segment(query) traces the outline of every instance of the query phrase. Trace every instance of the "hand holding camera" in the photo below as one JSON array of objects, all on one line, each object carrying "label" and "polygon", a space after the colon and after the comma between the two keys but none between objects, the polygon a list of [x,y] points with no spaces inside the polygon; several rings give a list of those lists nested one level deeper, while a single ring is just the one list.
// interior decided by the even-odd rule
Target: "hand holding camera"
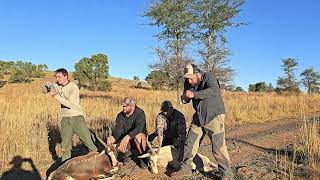
[{"label": "hand holding camera", "polygon": [[50,93],[53,97],[58,94],[58,91],[53,83],[47,82],[46,83],[45,87],[48,93],[49,91]]}]

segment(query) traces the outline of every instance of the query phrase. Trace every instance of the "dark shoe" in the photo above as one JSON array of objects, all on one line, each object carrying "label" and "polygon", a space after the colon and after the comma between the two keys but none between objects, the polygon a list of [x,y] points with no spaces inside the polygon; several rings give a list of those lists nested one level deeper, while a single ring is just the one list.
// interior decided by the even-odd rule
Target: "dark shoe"
[{"label": "dark shoe", "polygon": [[179,161],[171,161],[168,163],[168,167],[171,168],[171,169],[176,171],[180,169],[181,167],[181,162]]},{"label": "dark shoe", "polygon": [[123,157],[121,162],[125,164],[129,162],[130,161],[130,157]]},{"label": "dark shoe", "polygon": [[142,169],[146,169],[149,167],[147,165],[144,161],[144,159],[138,159],[138,166]]},{"label": "dark shoe", "polygon": [[193,175],[192,172],[192,170],[190,169],[182,169],[176,172],[173,172],[171,175],[171,177],[175,178],[179,178],[188,177]]},{"label": "dark shoe", "polygon": [[125,163],[124,164],[129,162],[131,158],[130,157],[131,153],[129,152],[131,151],[124,153],[119,152],[118,155],[118,161],[123,162],[121,163]]}]

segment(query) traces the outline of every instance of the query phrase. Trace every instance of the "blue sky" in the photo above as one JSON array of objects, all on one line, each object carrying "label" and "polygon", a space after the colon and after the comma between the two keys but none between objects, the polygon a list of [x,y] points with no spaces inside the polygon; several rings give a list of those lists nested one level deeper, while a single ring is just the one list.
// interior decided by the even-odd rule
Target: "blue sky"
[{"label": "blue sky", "polygon": [[[30,61],[35,64],[47,64],[51,71],[64,66],[69,70],[74,70],[74,64],[84,57],[89,57],[94,54],[103,53],[108,56],[111,76],[127,78],[131,79],[136,75],[142,79],[150,72],[148,65],[156,61],[152,49],[160,44],[154,36],[159,29],[145,25],[149,22],[142,15],[148,4],[148,1],[136,0],[70,0],[66,1],[58,0],[30,0],[26,1],[8,0],[0,0],[0,60],[19,60]],[[281,59],[289,57],[298,59],[299,63],[296,75],[300,74],[305,68],[313,67],[320,72],[320,54],[319,50],[320,34],[320,1],[314,0],[273,0],[265,1],[247,0],[238,19],[243,22],[249,22],[247,26],[234,29],[228,29],[227,36],[229,42],[228,46],[234,54],[229,57],[232,67],[236,70],[235,85],[247,88],[249,84],[264,81],[275,85],[277,77],[282,76]]]}]

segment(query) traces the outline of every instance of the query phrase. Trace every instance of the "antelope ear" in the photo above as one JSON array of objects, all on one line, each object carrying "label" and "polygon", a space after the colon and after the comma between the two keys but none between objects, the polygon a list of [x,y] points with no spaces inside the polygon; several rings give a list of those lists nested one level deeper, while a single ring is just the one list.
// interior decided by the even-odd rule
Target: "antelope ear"
[{"label": "antelope ear", "polygon": [[146,153],[146,154],[141,155],[136,158],[145,158],[150,157],[150,153]]},{"label": "antelope ear", "polygon": [[98,156],[105,154],[105,150],[103,150]]}]

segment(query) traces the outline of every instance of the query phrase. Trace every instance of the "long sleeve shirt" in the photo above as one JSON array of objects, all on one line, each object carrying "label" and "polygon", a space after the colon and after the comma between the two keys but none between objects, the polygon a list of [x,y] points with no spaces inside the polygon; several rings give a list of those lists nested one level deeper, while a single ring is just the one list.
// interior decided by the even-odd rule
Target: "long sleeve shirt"
[{"label": "long sleeve shirt", "polygon": [[113,137],[115,138],[116,142],[117,143],[121,141],[124,136],[129,135],[131,140],[132,139],[138,134],[141,133],[143,133],[147,135],[146,123],[146,119],[144,111],[140,108],[136,106],[134,111],[132,115],[128,117],[127,117],[125,113],[121,112],[117,115],[115,127],[113,131]]},{"label": "long sleeve shirt", "polygon": [[[191,90],[194,94],[194,98],[192,98],[193,107],[195,110],[199,120],[199,125],[204,126],[217,116],[221,114],[225,114],[225,109],[223,100],[220,93],[220,86],[218,81],[215,76],[211,73],[201,71],[201,77],[202,77],[201,81],[199,85],[195,87],[192,87],[188,81],[188,80],[185,81],[184,86],[184,95],[187,90]],[[187,103],[191,100],[189,99],[184,96],[182,97],[183,101]]]},{"label": "long sleeve shirt", "polygon": [[55,84],[54,87],[55,85],[56,90],[58,90],[58,94],[55,97],[55,99],[59,101],[61,105],[61,112],[63,117],[68,117],[73,116],[84,115],[80,105],[80,94],[78,86],[74,83],[73,82],[69,82],[68,84],[64,86]]}]

